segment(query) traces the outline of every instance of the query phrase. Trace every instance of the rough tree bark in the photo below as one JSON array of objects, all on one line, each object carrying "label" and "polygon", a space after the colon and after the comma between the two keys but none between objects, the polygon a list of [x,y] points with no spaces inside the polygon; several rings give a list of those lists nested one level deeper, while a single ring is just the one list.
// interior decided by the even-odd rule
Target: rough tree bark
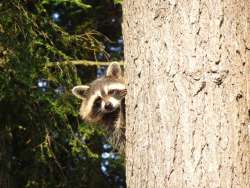
[{"label": "rough tree bark", "polygon": [[192,188],[196,187],[213,188],[217,187],[250,188],[250,182],[250,47],[250,0],[124,0],[124,20],[123,27],[125,47],[125,67],[128,84],[127,106],[126,155],[127,184],[129,188],[154,188],[169,187],[173,188],[188,187]]}]

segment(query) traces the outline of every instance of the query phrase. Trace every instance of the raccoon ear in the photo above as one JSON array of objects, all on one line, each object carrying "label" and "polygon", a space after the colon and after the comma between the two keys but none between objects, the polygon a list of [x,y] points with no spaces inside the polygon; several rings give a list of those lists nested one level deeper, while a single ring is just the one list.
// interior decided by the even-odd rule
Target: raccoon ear
[{"label": "raccoon ear", "polygon": [[116,62],[111,63],[108,67],[106,72],[106,76],[115,77],[117,78],[122,76],[121,73],[122,75],[122,71],[119,64]]},{"label": "raccoon ear", "polygon": [[89,86],[85,85],[81,85],[79,86],[75,86],[72,90],[73,96],[74,94],[77,98],[84,99],[86,98],[86,93],[89,88]]}]

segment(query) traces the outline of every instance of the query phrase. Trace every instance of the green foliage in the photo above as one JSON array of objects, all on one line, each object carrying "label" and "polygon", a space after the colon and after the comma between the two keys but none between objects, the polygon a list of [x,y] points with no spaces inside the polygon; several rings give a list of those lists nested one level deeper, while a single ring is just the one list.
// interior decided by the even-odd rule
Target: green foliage
[{"label": "green foliage", "polygon": [[117,4],[122,4],[123,0],[114,0],[114,3]]},{"label": "green foliage", "polygon": [[65,4],[63,5],[72,4],[74,6],[78,6],[80,8],[84,9],[91,8],[91,6],[85,3],[84,3],[80,0],[42,0],[42,4],[48,4],[48,5],[52,4],[56,5]]},{"label": "green foliage", "polygon": [[[49,68],[45,65],[49,63],[75,59],[95,59],[97,53],[105,53],[104,44],[100,40],[106,41],[105,37],[96,30],[95,24],[90,18],[87,22],[75,24],[74,30],[69,30],[60,23],[54,23],[50,15],[51,7],[71,5],[74,9],[79,9],[83,12],[89,11],[92,6],[77,0],[72,1],[62,0],[47,0],[39,1],[17,0],[0,2],[0,146],[0,187],[16,187],[39,188],[62,187],[68,188],[73,187],[111,187],[101,172],[100,167],[100,153],[104,134],[101,129],[83,124],[78,117],[79,102],[71,94],[71,88],[81,82],[77,75],[78,69],[70,64],[58,64]],[[45,81],[47,86],[42,88],[38,85],[39,80]],[[114,162],[114,168],[122,168],[120,162]]]}]

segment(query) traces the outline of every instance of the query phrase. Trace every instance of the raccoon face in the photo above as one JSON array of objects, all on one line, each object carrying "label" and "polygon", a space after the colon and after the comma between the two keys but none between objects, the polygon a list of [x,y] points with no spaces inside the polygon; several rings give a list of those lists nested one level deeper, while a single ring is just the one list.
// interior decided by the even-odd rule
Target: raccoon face
[{"label": "raccoon face", "polygon": [[88,85],[77,86],[72,89],[72,93],[78,98],[82,99],[82,104],[80,110],[80,114],[84,120],[91,122],[99,122],[103,120],[103,119],[107,119],[107,116],[118,116],[119,111],[122,104],[122,100],[124,100],[126,93],[125,83],[122,74],[120,66],[116,63],[112,63],[108,68],[105,76],[101,78],[97,79]]}]

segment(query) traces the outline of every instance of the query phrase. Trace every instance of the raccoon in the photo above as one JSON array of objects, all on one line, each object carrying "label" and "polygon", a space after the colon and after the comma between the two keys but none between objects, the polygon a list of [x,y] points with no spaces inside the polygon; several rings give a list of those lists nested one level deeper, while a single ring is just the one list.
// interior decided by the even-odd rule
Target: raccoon
[{"label": "raccoon", "polygon": [[80,115],[84,121],[88,122],[102,125],[108,131],[109,135],[108,139],[111,143],[115,149],[122,153],[124,152],[125,140],[125,97],[127,92],[123,75],[120,65],[117,63],[111,63],[107,69],[105,76],[97,79],[88,85],[82,85],[76,86],[72,89],[72,93],[78,98],[82,100],[82,103],[80,109]]}]

